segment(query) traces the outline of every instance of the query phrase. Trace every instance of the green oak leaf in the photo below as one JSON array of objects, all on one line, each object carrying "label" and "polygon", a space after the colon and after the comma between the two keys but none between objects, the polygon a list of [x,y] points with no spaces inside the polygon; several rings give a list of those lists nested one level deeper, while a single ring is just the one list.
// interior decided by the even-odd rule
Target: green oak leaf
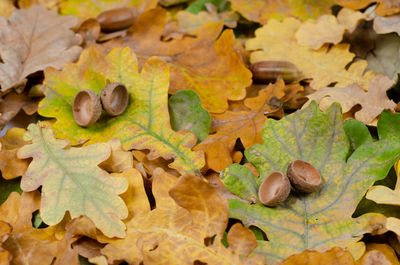
[{"label": "green oak leaf", "polygon": [[117,195],[122,193],[129,187],[126,179],[119,177],[113,177],[97,166],[111,155],[111,146],[107,143],[100,143],[78,148],[68,147],[68,141],[54,138],[52,130],[31,123],[23,139],[32,140],[31,144],[24,146],[18,150],[18,158],[33,158],[26,172],[22,177],[21,184],[22,191],[32,191],[42,186],[42,194],[40,210],[40,216],[47,225],[55,225],[63,219],[66,211],[74,218],[84,215],[88,216],[101,231],[108,237],[125,237],[125,226],[121,219],[125,219],[128,214],[128,210],[123,200]]},{"label": "green oak leaf", "polygon": [[198,142],[202,141],[204,138],[208,136],[211,126],[211,117],[208,111],[203,108],[199,97],[195,91],[191,90],[181,90],[176,93],[170,97],[168,102],[171,126],[173,130],[177,131],[182,130],[188,130],[194,133],[197,137]]},{"label": "green oak leaf", "polygon": [[[190,149],[196,144],[195,136],[191,133],[177,133],[171,129],[168,107],[169,67],[161,58],[153,57],[147,60],[140,73],[136,56],[129,47],[113,49],[108,55],[104,55],[100,48],[91,47],[83,51],[78,62],[67,64],[61,72],[50,68],[45,70],[45,97],[40,104],[39,114],[46,117],[53,117],[58,120],[51,126],[59,138],[70,140],[72,145],[89,140],[88,143],[106,142],[113,138],[119,138],[125,150],[136,149],[142,150],[146,149],[150,150],[149,159],[161,157],[167,160],[174,159],[170,166],[183,174],[189,172],[197,174],[204,164],[204,156],[202,152],[195,152]],[[114,117],[107,116],[104,112],[98,121],[94,124],[84,128],[79,126],[74,120],[72,108],[74,97],[81,89],[89,89],[100,95],[107,82],[119,82],[125,85],[130,95],[128,106],[124,113]]]},{"label": "green oak leaf", "polygon": [[0,176],[0,205],[7,200],[8,197],[10,193],[15,192],[22,193],[22,191],[20,188],[20,183],[21,179],[19,178],[12,179],[10,180],[6,180]]},{"label": "green oak leaf", "polygon": [[358,147],[365,143],[374,141],[366,125],[362,122],[358,121],[354,119],[347,119],[343,124],[343,128],[350,142],[351,148],[352,151],[356,150]]},{"label": "green oak leaf", "polygon": [[385,140],[374,142],[367,142],[358,147],[346,161],[347,155],[350,149],[350,142],[343,129],[341,112],[339,105],[334,104],[325,112],[320,111],[316,103],[312,102],[308,107],[278,121],[270,119],[265,122],[263,130],[263,144],[258,144],[245,151],[246,158],[259,170],[260,177],[256,179],[258,186],[273,171],[285,172],[290,162],[296,159],[300,159],[309,162],[317,168],[322,178],[322,186],[318,191],[305,195],[293,191],[287,200],[279,206],[274,208],[266,207],[259,203],[250,205],[235,199],[229,201],[229,214],[231,218],[239,219],[247,226],[256,226],[265,232],[269,241],[259,241],[259,246],[256,252],[265,255],[270,263],[306,249],[315,249],[320,250],[335,246],[339,246],[353,248],[353,253],[360,252],[360,246],[354,243],[361,238],[363,234],[372,230],[372,225],[382,216],[378,214],[368,214],[355,219],[352,215],[357,205],[367,190],[376,180],[384,178],[393,164],[400,156],[400,142]]},{"label": "green oak leaf", "polygon": [[380,139],[387,139],[393,137],[400,137],[400,113],[393,114],[389,111],[383,111],[381,114],[377,125],[378,135]]}]

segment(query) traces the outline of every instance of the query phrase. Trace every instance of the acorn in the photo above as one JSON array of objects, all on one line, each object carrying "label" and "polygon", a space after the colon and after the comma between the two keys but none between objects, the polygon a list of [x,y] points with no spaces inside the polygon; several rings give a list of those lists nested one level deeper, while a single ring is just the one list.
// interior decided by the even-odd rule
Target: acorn
[{"label": "acorn", "polygon": [[99,118],[101,114],[101,109],[102,111],[100,100],[95,92],[87,89],[84,89],[79,91],[76,95],[74,99],[73,106],[73,115],[76,122],[79,126],[85,127],[94,124]]},{"label": "acorn", "polygon": [[286,83],[290,83],[295,81],[299,79],[301,75],[301,73],[298,69],[293,63],[286,61],[262,61],[251,64],[249,67],[253,75],[253,81],[260,83],[265,83],[274,82],[281,77]]},{"label": "acorn", "polygon": [[105,111],[109,114],[109,115],[114,116],[118,115],[124,112],[128,104],[129,98],[129,94],[126,87],[121,83],[115,82],[111,83],[106,85],[106,86],[101,93],[101,102]]},{"label": "acorn", "polygon": [[321,177],[319,173],[316,168],[309,163],[301,160],[295,160],[288,166],[287,175],[291,183],[294,187],[298,191],[306,193],[310,193],[318,190],[322,182]]},{"label": "acorn", "polygon": [[99,14],[96,19],[99,23],[103,32],[109,32],[118,31],[129,27],[133,25],[137,17],[137,13],[134,8],[124,7],[120,7],[122,8],[117,8],[105,11]]},{"label": "acorn", "polygon": [[289,181],[287,177],[281,172],[276,171],[267,176],[260,186],[258,193],[259,199],[264,205],[272,207],[278,205],[286,200],[289,195],[291,189]]}]

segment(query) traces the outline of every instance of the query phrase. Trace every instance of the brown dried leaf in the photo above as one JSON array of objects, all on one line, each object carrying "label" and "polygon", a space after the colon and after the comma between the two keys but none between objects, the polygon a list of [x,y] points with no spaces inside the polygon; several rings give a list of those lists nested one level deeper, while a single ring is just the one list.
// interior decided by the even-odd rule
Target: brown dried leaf
[{"label": "brown dried leaf", "polygon": [[387,33],[396,32],[399,36],[400,34],[400,15],[394,15],[396,16],[384,17],[379,16],[374,19],[373,29],[379,34],[383,34]]},{"label": "brown dried leaf", "polygon": [[355,263],[351,253],[338,247],[335,247],[323,253],[313,250],[306,250],[299,254],[295,254],[289,257],[285,260],[281,262],[276,263],[276,265],[355,265]]},{"label": "brown dried leaf", "polygon": [[27,76],[35,72],[43,70],[50,66],[59,69],[66,63],[77,59],[81,51],[81,47],[77,46],[81,43],[81,37],[70,30],[77,23],[77,19],[72,16],[59,16],[56,12],[46,10],[43,6],[33,5],[29,9],[23,10],[16,10],[8,20],[0,16],[0,55],[4,63],[0,63],[0,85],[3,92],[13,87],[24,86]]},{"label": "brown dried leaf", "polygon": [[373,124],[374,121],[384,109],[390,109],[394,110],[397,104],[387,98],[386,92],[395,82],[383,75],[378,74],[370,81],[368,92],[365,92],[361,87],[356,84],[349,85],[348,87],[327,87],[307,96],[309,100],[304,107],[306,107],[312,100],[316,100],[319,104],[321,110],[325,111],[332,103],[337,102],[341,104],[344,113],[350,111],[355,105],[360,104],[362,108],[355,113],[355,118],[360,121],[364,122],[366,124]]},{"label": "brown dried leaf", "polygon": [[234,146],[239,137],[245,149],[257,143],[262,143],[261,131],[266,118],[264,114],[266,112],[271,113],[276,111],[281,108],[273,105],[274,101],[278,101],[285,96],[284,90],[285,86],[283,80],[279,80],[277,84],[271,84],[259,92],[258,97],[248,98],[243,102],[249,110],[231,111],[226,111],[225,113],[212,115],[212,126],[211,131],[216,133],[208,135],[200,144],[194,147],[194,150],[201,150],[205,151],[207,167],[217,172],[221,171],[228,165],[233,163]]},{"label": "brown dried leaf", "polygon": [[365,253],[363,255],[356,263],[358,265],[400,265],[399,261],[394,251],[389,245],[383,244],[369,243],[371,244],[367,244]]},{"label": "brown dried leaf", "polygon": [[29,165],[28,161],[21,159],[17,158],[17,150],[21,147],[28,143],[22,139],[26,131],[25,129],[17,128],[13,128],[8,130],[5,136],[0,139],[1,146],[0,155],[0,169],[2,177],[7,180],[11,179],[16,178],[23,175],[26,171]]}]

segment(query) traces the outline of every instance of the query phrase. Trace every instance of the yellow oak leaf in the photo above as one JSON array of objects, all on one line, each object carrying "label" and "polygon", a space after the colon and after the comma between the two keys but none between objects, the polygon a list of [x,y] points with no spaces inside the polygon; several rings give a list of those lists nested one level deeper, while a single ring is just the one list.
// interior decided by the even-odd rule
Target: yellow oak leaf
[{"label": "yellow oak leaf", "polygon": [[109,140],[109,143],[111,147],[111,152],[110,156],[106,161],[102,162],[99,166],[105,170],[109,172],[118,173],[122,172],[133,167],[133,158],[131,152],[127,151],[125,151],[122,147],[120,140],[116,138]]},{"label": "yellow oak leaf", "polygon": [[192,32],[193,36],[184,38],[180,40],[162,41],[162,34],[167,21],[167,11],[161,8],[156,8],[141,15],[130,29],[127,36],[120,40],[112,41],[108,45],[112,47],[119,46],[130,46],[141,61],[153,55],[161,56],[169,64],[171,76],[169,93],[174,93],[180,90],[189,89],[195,90],[199,96],[204,108],[213,113],[222,113],[228,109],[228,100],[240,100],[244,98],[246,92],[245,88],[251,84],[251,72],[246,68],[239,55],[234,49],[235,38],[232,30],[226,30],[221,33],[223,23],[207,23]]},{"label": "yellow oak leaf", "polygon": [[366,245],[366,250],[365,252],[361,258],[357,260],[356,265],[373,265],[371,264],[380,265],[400,265],[400,264],[395,252],[389,245],[385,244],[370,243]]},{"label": "yellow oak leaf", "polygon": [[16,178],[23,175],[28,167],[29,164],[28,161],[17,158],[17,150],[29,142],[23,141],[23,136],[26,132],[25,129],[17,128],[13,128],[8,130],[5,136],[0,139],[1,146],[0,155],[0,169],[2,177],[7,180],[11,179]]},{"label": "yellow oak leaf", "polygon": [[[45,71],[46,97],[40,104],[39,115],[56,118],[57,120],[52,127],[58,137],[71,140],[73,145],[89,139],[89,143],[104,142],[114,138],[120,138],[124,150],[137,149],[149,149],[148,159],[154,159],[162,156],[165,160],[174,159],[170,166],[181,172],[197,172],[204,166],[203,153],[191,151],[191,147],[196,143],[196,137],[191,133],[176,132],[171,129],[168,110],[169,67],[161,58],[150,58],[144,65],[140,74],[136,56],[128,47],[115,49],[105,56],[99,48],[91,47],[83,52],[78,63],[68,64],[61,72],[50,68]],[[74,97],[81,89],[90,89],[99,95],[108,81],[122,83],[126,86],[129,94],[129,103],[124,113],[114,117],[108,116],[104,113],[96,123],[85,128],[79,126],[74,120],[72,108]]]},{"label": "yellow oak leaf", "polygon": [[216,133],[207,136],[202,142],[195,146],[194,150],[204,150],[206,157],[206,161],[207,167],[217,172],[219,172],[229,165],[233,163],[234,147],[237,139],[239,138],[246,149],[257,143],[262,143],[262,138],[261,133],[263,125],[266,120],[265,113],[276,111],[275,107],[272,104],[274,100],[279,100],[285,96],[284,90],[285,86],[284,82],[281,78],[276,84],[271,84],[265,88],[259,91],[257,97],[247,98],[244,102],[248,110],[232,111],[226,111],[225,113],[212,115],[212,126],[211,131]]},{"label": "yellow oak leaf", "polygon": [[42,220],[49,225],[55,225],[63,219],[66,211],[74,218],[86,214],[105,235],[111,237],[115,236],[120,237],[125,237],[125,226],[121,219],[125,219],[128,214],[127,208],[122,199],[117,196],[125,191],[128,185],[125,179],[110,176],[107,172],[97,166],[109,157],[111,152],[111,144],[99,143],[79,148],[68,147],[68,141],[54,138],[53,133],[50,129],[31,124],[23,138],[33,140],[31,144],[24,146],[18,150],[18,158],[33,158],[21,181],[21,188],[25,191],[32,191],[42,186],[42,195],[40,213]]},{"label": "yellow oak leaf", "polygon": [[335,247],[323,252],[319,252],[315,250],[306,250],[301,253],[292,255],[283,261],[277,263],[274,265],[356,265],[352,256],[350,252],[339,247]]},{"label": "yellow oak leaf", "polygon": [[61,14],[74,15],[79,17],[83,19],[94,18],[100,13],[109,9],[112,9],[124,7],[132,7],[138,15],[139,14],[156,7],[158,0],[115,0],[111,1],[107,0],[60,0],[60,10]]},{"label": "yellow oak leaf", "polygon": [[249,39],[246,43],[246,49],[252,52],[250,56],[251,63],[262,61],[288,61],[294,64],[302,73],[302,79],[312,79],[310,85],[316,91],[333,83],[340,88],[357,82],[363,89],[367,90],[369,82],[374,75],[372,71],[365,72],[368,63],[363,59],[353,63],[348,68],[348,65],[353,59],[355,55],[349,52],[349,44],[339,44],[330,48],[324,46],[317,50],[298,45],[295,35],[301,25],[301,21],[294,18],[287,18],[282,22],[272,19],[265,25],[255,31],[255,38]]},{"label": "yellow oak leaf", "polygon": [[249,20],[261,23],[262,24],[266,24],[270,18],[281,18],[289,16],[294,16],[303,19],[312,18],[316,18],[322,14],[330,13],[330,9],[334,2],[333,0],[273,0],[254,0],[250,1],[244,0],[230,0],[232,9],[240,13]]},{"label": "yellow oak leaf", "polygon": [[[220,242],[228,221],[227,201],[217,193],[218,192],[198,176],[190,175],[181,176],[179,179],[166,173],[161,169],[156,169],[154,173],[153,192],[156,202],[156,209],[134,216],[127,224],[127,238],[117,240],[105,246],[101,251],[107,258],[109,263],[123,260],[131,264],[150,264],[154,263],[171,264],[192,264],[196,261],[209,264],[264,264],[264,259],[257,255],[249,255],[256,245],[255,239],[246,228],[236,226],[227,234],[232,246],[227,248]],[[241,242],[237,242],[237,237],[244,234],[246,239]],[[215,239],[211,240],[214,235]]]},{"label": "yellow oak leaf", "polygon": [[340,25],[336,17],[332,15],[323,15],[318,18],[318,20],[310,19],[304,22],[299,28],[295,35],[296,38],[299,44],[303,46],[309,46],[315,50],[317,50],[327,43],[337,44],[342,41],[343,36],[345,29],[344,25]]},{"label": "yellow oak leaf", "polygon": [[360,22],[361,20],[369,18],[368,17],[367,13],[363,13],[347,8],[342,8],[339,12],[337,16],[337,19],[340,25],[341,25],[350,33],[352,33],[356,28]]},{"label": "yellow oak leaf", "polygon": [[15,8],[13,1],[14,0],[3,0],[1,1],[0,2],[0,16],[6,17],[6,18],[10,17]]}]

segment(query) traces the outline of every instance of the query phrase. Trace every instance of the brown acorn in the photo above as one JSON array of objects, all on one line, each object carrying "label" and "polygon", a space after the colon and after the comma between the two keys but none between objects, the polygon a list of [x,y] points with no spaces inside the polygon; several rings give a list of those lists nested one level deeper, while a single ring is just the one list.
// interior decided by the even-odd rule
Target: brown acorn
[{"label": "brown acorn", "polygon": [[318,190],[322,182],[321,177],[316,168],[309,163],[301,160],[294,160],[289,166],[287,171],[287,175],[291,183],[294,187],[298,191],[306,193],[310,193]]},{"label": "brown acorn", "polygon": [[94,124],[99,118],[101,114],[101,105],[100,100],[95,92],[87,89],[79,91],[76,95],[74,99],[73,106],[73,115],[76,122],[79,126],[85,127]]},{"label": "brown acorn", "polygon": [[132,8],[124,7],[108,10],[107,10],[99,14],[96,19],[99,23],[103,32],[111,32],[121,30],[129,27],[134,24],[137,17],[136,11]]},{"label": "brown acorn", "polygon": [[262,61],[251,64],[249,68],[253,75],[253,79],[255,82],[262,83],[274,82],[281,77],[286,83],[290,83],[295,81],[299,79],[301,75],[301,73],[298,69],[293,63],[286,61]]},{"label": "brown acorn", "polygon": [[278,205],[286,200],[289,195],[291,189],[289,181],[287,177],[281,172],[276,171],[272,173],[267,177],[265,179],[260,186],[258,193],[259,199],[264,205],[272,207]]},{"label": "brown acorn", "polygon": [[115,82],[107,85],[106,86],[103,90],[101,94],[101,101],[104,109],[109,115],[114,116],[118,115],[124,112],[128,104],[129,98],[129,94],[126,88],[122,83]]}]

